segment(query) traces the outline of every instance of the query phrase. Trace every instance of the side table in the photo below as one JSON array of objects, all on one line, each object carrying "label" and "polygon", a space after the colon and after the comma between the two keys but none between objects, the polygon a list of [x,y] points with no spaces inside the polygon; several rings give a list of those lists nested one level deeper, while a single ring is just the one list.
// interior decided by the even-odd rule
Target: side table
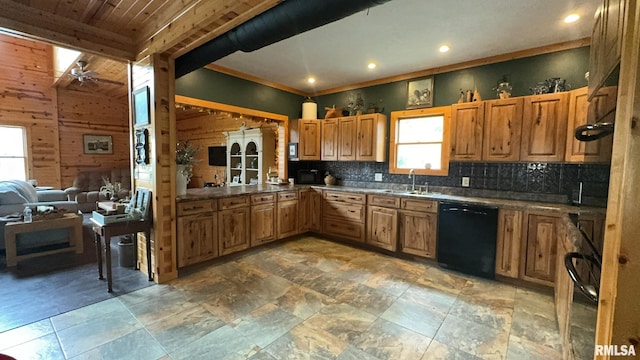
[{"label": "side table", "polygon": [[[96,253],[98,261],[99,279],[103,280],[102,261],[102,240],[104,237],[104,243],[106,267],[107,276],[108,292],[112,292],[112,276],[111,249],[110,245],[112,237],[117,236],[131,234],[136,234],[144,231],[146,239],[146,250],[147,268],[149,281],[153,281],[151,259],[151,222],[143,220],[132,220],[102,224],[91,217],[92,226],[95,236]],[[134,255],[137,260],[137,245],[134,244],[135,248]]]}]

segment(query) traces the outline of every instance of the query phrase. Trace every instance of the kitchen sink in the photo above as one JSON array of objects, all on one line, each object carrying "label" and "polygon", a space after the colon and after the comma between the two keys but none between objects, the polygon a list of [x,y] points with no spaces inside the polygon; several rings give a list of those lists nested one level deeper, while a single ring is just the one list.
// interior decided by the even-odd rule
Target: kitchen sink
[{"label": "kitchen sink", "polygon": [[418,190],[412,190],[414,191],[408,190],[402,190],[386,189],[384,190],[380,190],[381,193],[399,194],[404,195],[405,195],[426,196],[440,194],[436,192],[429,192]]}]

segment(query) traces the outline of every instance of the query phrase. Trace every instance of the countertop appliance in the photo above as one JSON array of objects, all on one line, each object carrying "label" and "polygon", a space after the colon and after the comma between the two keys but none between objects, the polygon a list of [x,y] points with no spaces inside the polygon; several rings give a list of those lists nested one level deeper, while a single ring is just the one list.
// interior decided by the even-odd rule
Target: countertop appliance
[{"label": "countertop appliance", "polygon": [[441,201],[439,205],[437,233],[437,255],[438,263],[443,267],[484,278],[495,279],[495,261],[498,215],[499,208]]},{"label": "countertop appliance", "polygon": [[324,179],[320,171],[315,169],[301,169],[297,171],[297,175],[296,184],[324,184]]}]

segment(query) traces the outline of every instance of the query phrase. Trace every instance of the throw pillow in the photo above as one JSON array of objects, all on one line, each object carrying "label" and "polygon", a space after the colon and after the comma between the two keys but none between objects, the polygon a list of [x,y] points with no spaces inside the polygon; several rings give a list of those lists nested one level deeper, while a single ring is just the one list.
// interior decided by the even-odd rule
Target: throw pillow
[{"label": "throw pillow", "polygon": [[0,205],[17,204],[23,204],[28,201],[19,193],[15,189],[8,187],[0,187]]}]

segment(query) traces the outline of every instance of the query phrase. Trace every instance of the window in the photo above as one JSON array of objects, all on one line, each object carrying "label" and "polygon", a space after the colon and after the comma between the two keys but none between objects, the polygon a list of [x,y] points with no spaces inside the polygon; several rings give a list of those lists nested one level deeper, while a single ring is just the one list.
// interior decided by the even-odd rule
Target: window
[{"label": "window", "polygon": [[26,180],[27,176],[26,145],[26,132],[24,128],[12,126],[0,126],[0,168],[3,170],[0,173],[0,180],[8,180],[13,179]]},{"label": "window", "polygon": [[440,175],[444,176],[448,175],[449,146],[450,106],[442,107],[392,112],[390,128],[390,153],[389,172],[399,174],[408,173],[410,169],[414,169],[416,174],[427,175]]}]

